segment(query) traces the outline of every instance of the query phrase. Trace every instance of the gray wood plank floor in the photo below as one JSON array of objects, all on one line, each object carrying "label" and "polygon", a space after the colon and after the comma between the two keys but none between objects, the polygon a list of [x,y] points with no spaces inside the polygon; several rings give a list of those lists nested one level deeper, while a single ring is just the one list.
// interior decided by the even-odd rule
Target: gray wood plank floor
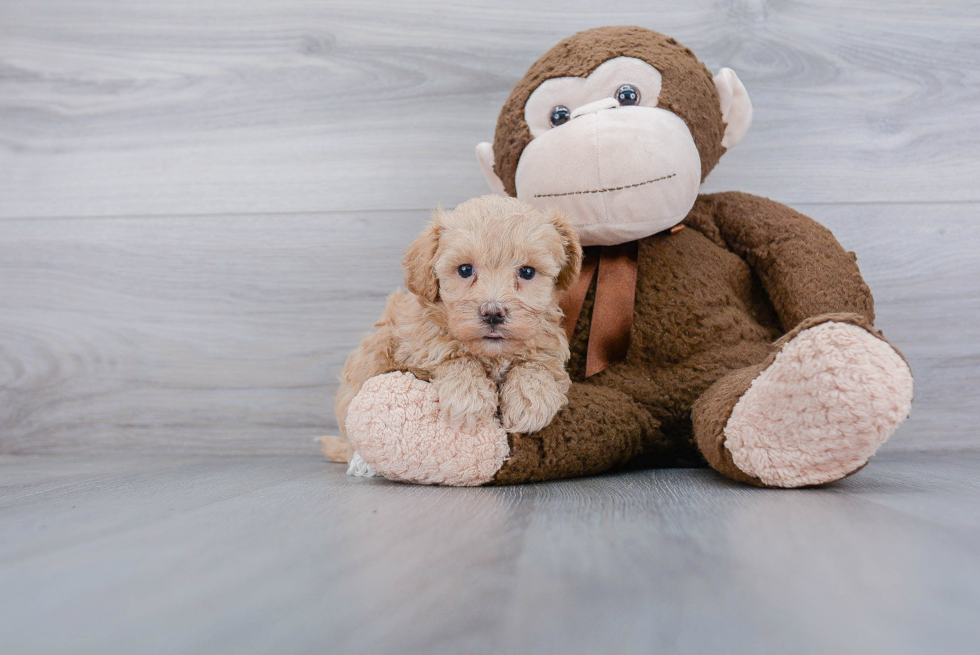
[{"label": "gray wood plank floor", "polygon": [[[29,219],[0,222],[6,240],[0,265],[0,344],[0,453],[78,453],[114,450],[277,454],[315,452],[314,435],[337,430],[331,401],[345,357],[382,311],[385,296],[400,284],[399,253],[419,229],[428,211],[293,215],[243,215],[208,219],[184,218]],[[976,290],[980,274],[980,240],[975,203],[797,205],[833,229],[844,246],[859,253],[859,263],[877,299],[878,325],[911,361],[918,387],[912,417],[886,447],[892,449],[961,447],[980,444],[975,418],[980,415],[980,302]]]},{"label": "gray wood plank floor", "polygon": [[913,418],[887,447],[895,450],[979,446],[977,386],[980,381],[980,303],[980,194],[980,7],[974,2],[804,2],[631,0],[594,6],[506,1],[472,4],[284,0],[280,2],[124,2],[120,0],[4,0],[0,13],[0,453],[166,452],[171,453],[312,453],[312,436],[337,430],[331,404],[340,363],[379,314],[384,296],[400,283],[399,255],[436,203],[448,206],[487,190],[473,157],[473,144],[491,137],[497,111],[512,86],[542,51],[568,33],[603,24],[639,24],[670,33],[694,49],[713,70],[727,65],[737,69],[755,103],[755,122],[745,141],[725,156],[704,190],[739,189],[774,197],[824,221],[855,252],[879,301],[879,325],[909,357],[918,379]]},{"label": "gray wood plank floor", "polygon": [[343,467],[306,457],[0,456],[0,652],[6,653],[651,653],[975,653],[980,631],[980,451],[957,453],[895,453],[877,456],[859,475],[823,488],[791,491],[753,489],[725,481],[709,470],[657,470],[510,488],[445,489],[345,477]]},{"label": "gray wood plank floor", "polygon": [[668,33],[692,48],[714,70],[727,65],[738,71],[755,103],[755,124],[746,141],[728,155],[709,181],[709,189],[736,189],[769,195],[790,203],[840,201],[977,201],[980,164],[974,154],[980,146],[980,8],[965,0],[879,2],[846,0],[788,2],[627,0],[601,4],[502,0],[484,4],[380,1],[239,0],[234,2],[87,0],[7,0],[0,5],[0,217],[221,214],[432,208],[437,203],[453,205],[486,189],[473,160],[473,145],[491,137],[497,113],[512,86],[546,48],[575,31],[608,24],[637,24]]}]

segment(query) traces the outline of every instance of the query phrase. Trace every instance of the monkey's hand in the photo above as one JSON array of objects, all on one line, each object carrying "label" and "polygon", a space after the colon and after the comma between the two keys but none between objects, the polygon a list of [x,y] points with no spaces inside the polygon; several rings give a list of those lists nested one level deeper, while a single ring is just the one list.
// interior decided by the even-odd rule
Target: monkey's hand
[{"label": "monkey's hand", "polygon": [[552,368],[539,363],[527,363],[516,366],[508,373],[500,391],[501,421],[505,430],[510,433],[532,433],[537,432],[548,425],[560,409],[567,404],[567,392],[570,386],[570,379],[562,366],[558,365]]},{"label": "monkey's hand", "polygon": [[489,378],[481,365],[475,361],[457,358],[435,370],[432,381],[439,398],[440,416],[456,429],[464,425],[471,429],[482,421],[495,415],[497,408],[497,393],[496,384]]}]

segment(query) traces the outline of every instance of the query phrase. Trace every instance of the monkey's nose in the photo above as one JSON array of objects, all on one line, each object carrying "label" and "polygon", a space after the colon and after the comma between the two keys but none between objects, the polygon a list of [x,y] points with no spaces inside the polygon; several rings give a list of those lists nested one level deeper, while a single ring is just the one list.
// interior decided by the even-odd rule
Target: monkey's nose
[{"label": "monkey's nose", "polygon": [[612,97],[608,97],[587,104],[579,107],[572,111],[571,118],[574,119],[580,116],[606,109],[610,109],[618,107],[619,105],[618,101]]},{"label": "monkey's nose", "polygon": [[492,302],[481,304],[480,312],[482,320],[493,328],[500,324],[504,323],[506,316],[506,310],[500,303]]}]

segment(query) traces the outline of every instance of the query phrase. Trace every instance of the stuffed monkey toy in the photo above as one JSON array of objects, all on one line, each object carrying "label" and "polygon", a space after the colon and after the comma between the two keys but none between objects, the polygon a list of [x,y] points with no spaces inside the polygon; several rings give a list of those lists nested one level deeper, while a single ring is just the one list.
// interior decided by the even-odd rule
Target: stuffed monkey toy
[{"label": "stuffed monkey toy", "polygon": [[438,427],[438,399],[429,385],[402,371],[371,378],[351,404],[345,427],[364,469],[405,482],[458,485],[509,484],[597,474],[614,468],[706,464],[731,479],[764,487],[796,487],[834,482],[859,470],[910,413],[913,379],[905,359],[874,327],[873,299],[851,253],[845,251],[826,228],[780,203],[739,192],[699,195],[699,186],[727,149],[739,143],[751,123],[752,108],[744,86],[730,68],[713,76],[694,54],[674,39],[639,27],[604,27],[576,34],[545,52],[513,90],[500,112],[493,144],[478,144],[477,157],[493,191],[526,200],[542,210],[559,209],[576,228],[586,252],[582,273],[562,302],[571,349],[569,402],[546,428],[535,434],[506,434],[495,419],[462,433]]}]

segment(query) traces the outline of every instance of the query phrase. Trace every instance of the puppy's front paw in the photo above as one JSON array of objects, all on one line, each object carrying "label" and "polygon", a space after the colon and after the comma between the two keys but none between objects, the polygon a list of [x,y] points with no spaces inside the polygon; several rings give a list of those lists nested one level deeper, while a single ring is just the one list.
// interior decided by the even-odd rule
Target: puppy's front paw
[{"label": "puppy's front paw", "polygon": [[518,367],[510,372],[500,391],[501,424],[508,433],[534,433],[546,427],[558,412],[567,402],[566,394],[569,384],[566,380],[559,381],[547,370],[528,367]]},{"label": "puppy's front paw", "polygon": [[497,407],[497,398],[496,385],[484,375],[455,375],[433,381],[439,398],[441,416],[453,427],[458,428],[464,426],[471,428],[495,415]]}]

